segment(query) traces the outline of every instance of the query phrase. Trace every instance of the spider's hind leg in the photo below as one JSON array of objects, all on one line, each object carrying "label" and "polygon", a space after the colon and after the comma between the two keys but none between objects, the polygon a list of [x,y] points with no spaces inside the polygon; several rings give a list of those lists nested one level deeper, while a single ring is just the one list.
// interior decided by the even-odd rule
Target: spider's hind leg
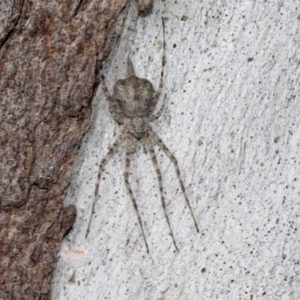
[{"label": "spider's hind leg", "polygon": [[160,75],[160,79],[158,88],[153,100],[153,104],[154,104],[153,110],[162,92],[163,87],[164,69],[166,60],[165,51],[165,26],[164,21],[162,18],[163,36],[163,44],[162,48],[163,48],[162,62]]},{"label": "spider's hind leg", "polygon": [[167,95],[166,93],[163,101],[163,102],[161,106],[157,112],[149,116],[148,121],[151,122],[159,118],[163,112],[165,107],[165,104]]},{"label": "spider's hind leg", "polygon": [[163,85],[164,69],[166,60],[165,55],[165,26],[164,21],[162,18],[163,32],[163,53],[161,69],[160,79],[159,86],[156,93],[155,97],[157,100],[160,96],[162,91]]},{"label": "spider's hind leg", "polygon": [[107,86],[105,82],[105,78],[100,69],[100,74],[102,82],[102,88],[107,100],[108,100],[109,110],[112,116],[116,123],[120,124],[124,124],[125,121],[119,106],[117,102],[110,93]]}]

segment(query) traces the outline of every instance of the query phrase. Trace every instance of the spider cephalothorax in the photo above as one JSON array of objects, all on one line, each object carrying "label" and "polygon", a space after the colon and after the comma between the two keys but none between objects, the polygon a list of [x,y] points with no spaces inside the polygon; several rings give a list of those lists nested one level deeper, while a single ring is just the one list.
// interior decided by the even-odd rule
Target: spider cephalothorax
[{"label": "spider cephalothorax", "polygon": [[[92,215],[95,207],[95,201],[98,195],[101,177],[104,168],[112,156],[120,147],[123,142],[126,142],[126,150],[125,169],[124,174],[125,184],[137,215],[142,232],[143,237],[148,253],[149,249],[143,227],[141,216],[133,193],[129,181],[131,155],[135,152],[137,141],[141,142],[150,156],[158,179],[160,195],[165,216],[175,248],[178,249],[166,210],[166,206],[163,191],[162,177],[155,153],[154,148],[154,144],[163,150],[163,151],[173,164],[179,181],[180,187],[189,209],[197,231],[199,230],[188,199],[186,193],[178,166],[176,158],[152,129],[149,123],[160,117],[163,111],[165,102],[165,98],[159,110],[154,113],[158,100],[162,92],[165,58],[165,46],[163,40],[163,55],[161,73],[159,85],[156,93],[152,84],[149,80],[142,78],[136,76],[131,60],[128,57],[127,70],[127,78],[119,80],[114,84],[113,95],[111,95],[104,81],[104,75],[102,79],[103,90],[108,100],[110,113],[116,122],[124,126],[123,130],[104,158],[102,160],[100,164],[95,192],[95,196],[92,209]],[[86,235],[90,232],[91,218],[90,219]]]}]

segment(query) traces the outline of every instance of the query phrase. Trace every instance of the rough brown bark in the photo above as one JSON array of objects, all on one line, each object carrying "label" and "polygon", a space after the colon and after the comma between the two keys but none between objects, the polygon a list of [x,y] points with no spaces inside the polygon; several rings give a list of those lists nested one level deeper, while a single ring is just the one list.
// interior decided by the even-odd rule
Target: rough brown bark
[{"label": "rough brown bark", "polygon": [[80,138],[89,129],[92,97],[98,84],[97,75],[97,58],[107,51],[116,19],[127,0],[95,1],[81,0],[74,1],[66,0],[10,0],[0,2],[0,94],[0,273],[0,299],[46,299],[49,295],[49,287],[57,250],[64,234],[70,229],[76,215],[76,208],[72,206],[64,208],[63,203],[66,188],[69,182],[74,155]]}]

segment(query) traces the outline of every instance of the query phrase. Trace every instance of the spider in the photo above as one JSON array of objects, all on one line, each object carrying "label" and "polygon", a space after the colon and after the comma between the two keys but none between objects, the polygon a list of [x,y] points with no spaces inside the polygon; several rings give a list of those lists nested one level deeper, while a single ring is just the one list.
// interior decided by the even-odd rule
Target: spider
[{"label": "spider", "polygon": [[140,213],[129,180],[131,157],[136,150],[137,143],[140,141],[150,156],[157,176],[161,200],[164,213],[176,252],[178,249],[166,210],[166,206],[163,191],[162,177],[154,149],[154,143],[161,149],[174,165],[180,187],[192,217],[197,232],[199,232],[198,226],[185,190],[176,158],[148,124],[160,117],[164,109],[166,97],[165,95],[163,103],[158,111],[154,113],[156,105],[162,93],[165,59],[165,44],[164,39],[165,37],[164,24],[163,20],[163,54],[160,78],[159,86],[156,92],[151,82],[144,78],[140,78],[136,76],[131,59],[128,56],[127,67],[127,77],[116,82],[113,89],[113,95],[111,95],[106,85],[104,76],[102,74],[102,83],[103,91],[108,101],[109,106],[109,110],[113,118],[118,124],[123,125],[123,129],[118,137],[100,163],[91,214],[86,234],[86,238],[90,231],[92,216],[94,213],[96,199],[98,195],[101,178],[104,168],[111,158],[113,154],[117,152],[123,142],[126,142],[126,148],[125,169],[124,173],[125,185],[130,197],[137,216],[147,251],[149,254],[149,249],[144,230]]}]

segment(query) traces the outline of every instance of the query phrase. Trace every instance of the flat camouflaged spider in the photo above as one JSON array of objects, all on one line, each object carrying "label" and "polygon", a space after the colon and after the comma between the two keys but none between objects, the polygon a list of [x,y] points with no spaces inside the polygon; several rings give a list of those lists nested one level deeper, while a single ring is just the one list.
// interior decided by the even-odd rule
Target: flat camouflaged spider
[{"label": "flat camouflaged spider", "polygon": [[130,170],[131,156],[136,151],[137,141],[141,142],[150,155],[158,180],[160,195],[165,216],[174,245],[178,252],[178,249],[167,213],[163,191],[162,177],[155,153],[154,148],[154,144],[161,148],[166,155],[174,165],[182,192],[194,222],[197,232],[199,231],[191,206],[186,194],[176,158],[151,128],[149,123],[160,117],[163,112],[166,96],[161,107],[155,114],[154,111],[159,98],[162,92],[165,60],[165,42],[164,21],[163,24],[163,55],[160,80],[157,92],[156,93],[151,82],[144,78],[136,77],[133,65],[129,57],[127,65],[127,78],[119,80],[114,84],[113,95],[110,94],[104,80],[103,74],[102,79],[103,90],[109,103],[109,110],[114,120],[119,124],[124,126],[123,130],[112,146],[102,160],[100,164],[92,209],[87,231],[86,238],[90,231],[91,222],[95,207],[95,202],[98,194],[102,172],[114,153],[116,152],[124,141],[126,142],[126,160],[124,176],[126,188],[128,192],[137,215],[146,247],[149,254],[149,248],[144,231],[140,213],[129,182],[129,174]]}]

